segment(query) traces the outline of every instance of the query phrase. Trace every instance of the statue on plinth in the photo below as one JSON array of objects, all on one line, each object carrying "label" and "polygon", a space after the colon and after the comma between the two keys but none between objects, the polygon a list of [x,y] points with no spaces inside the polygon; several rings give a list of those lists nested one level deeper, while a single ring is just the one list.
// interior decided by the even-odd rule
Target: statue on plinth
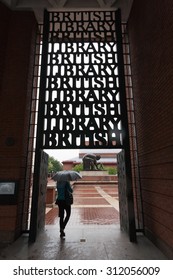
[{"label": "statue on plinth", "polygon": [[82,160],[83,160],[83,170],[86,171],[102,170],[103,170],[103,167],[101,163],[97,163],[97,161],[102,157],[99,155],[91,154],[88,154],[84,155],[84,156]]}]

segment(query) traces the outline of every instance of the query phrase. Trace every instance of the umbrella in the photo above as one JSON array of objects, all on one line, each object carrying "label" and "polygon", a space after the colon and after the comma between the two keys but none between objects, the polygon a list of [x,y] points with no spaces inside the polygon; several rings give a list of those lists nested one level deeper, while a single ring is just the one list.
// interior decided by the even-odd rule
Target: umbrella
[{"label": "umbrella", "polygon": [[65,171],[60,171],[55,174],[52,178],[54,181],[74,181],[78,179],[81,179],[82,177],[78,172],[71,170],[63,170]]}]

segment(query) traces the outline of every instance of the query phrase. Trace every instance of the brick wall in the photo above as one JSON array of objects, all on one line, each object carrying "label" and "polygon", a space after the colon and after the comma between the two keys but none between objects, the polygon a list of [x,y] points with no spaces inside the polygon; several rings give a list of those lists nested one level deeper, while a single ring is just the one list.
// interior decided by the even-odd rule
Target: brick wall
[{"label": "brick wall", "polygon": [[3,40],[1,40],[0,49],[0,97],[1,95],[1,88],[3,75],[3,71],[5,60],[6,49],[8,34],[6,31],[6,29],[8,29],[9,24],[9,20],[8,20],[10,15],[10,11],[1,3],[0,4],[0,27],[1,25],[0,32],[0,38],[3,38]]},{"label": "brick wall", "polygon": [[0,50],[2,67],[0,73],[0,110],[1,114],[0,121],[0,180],[6,181],[7,180],[15,180],[19,182],[19,188],[17,205],[15,205],[15,211],[12,211],[13,216],[10,213],[14,206],[6,205],[0,205],[0,241],[12,241],[21,234],[22,226],[22,222],[23,208],[26,190],[24,184],[26,168],[27,148],[27,142],[29,123],[33,68],[35,39],[37,24],[34,16],[32,12],[13,12],[0,3],[0,21],[2,21],[0,25],[0,35],[2,44],[0,46]]},{"label": "brick wall", "polygon": [[172,0],[164,0],[140,1],[134,0],[128,23],[128,27],[130,42],[133,85],[137,131],[137,139],[139,155],[140,174],[142,190],[142,197],[144,214],[145,232],[170,258],[173,258],[173,162],[173,131],[172,127],[173,119],[173,26],[173,9]]}]

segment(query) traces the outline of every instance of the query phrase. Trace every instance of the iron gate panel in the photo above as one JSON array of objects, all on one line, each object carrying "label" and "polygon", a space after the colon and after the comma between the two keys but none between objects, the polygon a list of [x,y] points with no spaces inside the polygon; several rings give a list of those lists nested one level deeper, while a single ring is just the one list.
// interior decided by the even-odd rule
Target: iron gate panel
[{"label": "iron gate panel", "polygon": [[38,166],[38,175],[39,173],[38,183],[37,187],[34,189],[32,201],[31,214],[30,228],[29,237],[29,241],[34,242],[38,233],[39,232],[44,228],[45,222],[46,199],[47,184],[48,170],[48,155],[43,151],[41,151],[40,155],[41,159],[40,162],[40,166]]},{"label": "iron gate panel", "polygon": [[[55,59],[48,63],[48,71],[56,73],[47,77],[46,95],[44,121],[44,137],[43,148],[58,148],[64,146],[67,148],[74,148],[78,147],[85,148],[87,141],[89,147],[122,147],[122,133],[120,111],[120,101],[119,90],[117,82],[118,75],[116,74],[117,68],[116,58],[114,53],[104,52],[107,50],[116,48],[116,43],[104,43],[103,53],[100,43],[59,43],[56,52],[48,54],[48,60],[50,61],[49,57],[55,55]],[[69,52],[69,50],[73,50],[73,54],[71,58],[65,59],[64,54]],[[111,65],[107,66],[103,65],[103,58],[106,65],[109,60],[113,61]],[[58,60],[62,61],[58,66],[57,62]],[[53,63],[56,60],[55,67]],[[53,70],[56,67],[57,71]],[[102,59],[102,54],[104,54]],[[93,65],[93,60],[95,60]]]},{"label": "iron gate panel", "polygon": [[128,218],[128,204],[126,190],[126,183],[127,185],[126,178],[126,173],[125,162],[124,153],[122,150],[117,156],[118,177],[118,186],[119,198],[120,216],[120,224],[122,229],[128,232],[129,231]]},{"label": "iron gate panel", "polygon": [[127,174],[126,165],[125,151],[123,149],[117,156],[118,177],[118,187],[119,197],[120,217],[120,221],[121,229],[125,231],[129,234],[130,241],[135,242],[136,242],[136,232],[135,223],[134,210],[133,195],[131,182],[127,182],[129,181]]},{"label": "iron gate panel", "polygon": [[126,129],[123,125],[124,112],[122,115],[122,107],[124,111],[124,94],[121,90],[121,78],[119,56],[117,52],[118,48],[116,22],[116,12],[111,11],[107,12],[46,12],[45,18],[47,27],[44,31],[43,51],[46,56],[45,65],[41,65],[44,69],[44,84],[41,92],[43,105],[42,117],[44,124],[41,142],[41,148],[45,149],[72,148],[120,148],[124,146],[124,139],[123,134]]}]

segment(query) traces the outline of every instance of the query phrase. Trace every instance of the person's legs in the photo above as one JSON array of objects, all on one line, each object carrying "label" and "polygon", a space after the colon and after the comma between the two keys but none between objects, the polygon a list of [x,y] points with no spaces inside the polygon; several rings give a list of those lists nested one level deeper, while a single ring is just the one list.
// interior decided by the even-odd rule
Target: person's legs
[{"label": "person's legs", "polygon": [[64,218],[65,206],[63,202],[61,200],[58,204],[59,210],[59,215],[60,221],[59,219],[60,231],[60,237],[61,237],[65,236],[64,229]]},{"label": "person's legs", "polygon": [[60,220],[59,225],[60,223],[60,229],[63,229],[64,213],[64,207],[61,205],[59,208],[59,214]]},{"label": "person's legs", "polygon": [[66,216],[63,223],[63,228],[64,230],[70,218],[71,212],[71,205],[67,205],[65,206]]},{"label": "person's legs", "polygon": [[[59,201],[58,205],[59,207],[59,214],[60,222],[59,220],[60,228],[60,237],[64,237],[65,235],[64,230],[70,218],[71,214],[71,205],[66,205],[64,201]],[[65,212],[66,212],[66,216],[65,216]],[[65,218],[64,220],[64,215],[65,217]]]}]

